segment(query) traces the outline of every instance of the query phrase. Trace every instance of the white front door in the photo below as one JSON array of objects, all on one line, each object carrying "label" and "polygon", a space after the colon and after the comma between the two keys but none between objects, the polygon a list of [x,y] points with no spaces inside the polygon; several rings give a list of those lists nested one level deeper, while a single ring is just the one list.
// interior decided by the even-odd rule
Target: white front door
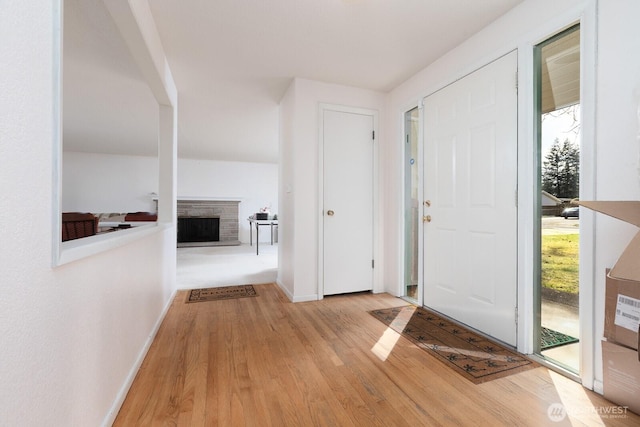
[{"label": "white front door", "polygon": [[517,52],[512,52],[437,92],[425,98],[424,117],[424,252],[424,305],[511,345],[516,345],[517,267],[517,91],[516,86]]},{"label": "white front door", "polygon": [[370,114],[322,109],[323,183],[322,230],[323,294],[328,295],[373,290],[373,142],[374,116]]}]

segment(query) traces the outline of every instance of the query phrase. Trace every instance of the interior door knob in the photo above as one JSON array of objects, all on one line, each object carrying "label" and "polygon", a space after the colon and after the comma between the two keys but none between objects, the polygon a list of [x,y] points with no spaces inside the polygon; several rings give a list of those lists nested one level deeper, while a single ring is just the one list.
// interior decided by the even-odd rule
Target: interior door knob
[{"label": "interior door knob", "polygon": [[332,216],[336,213],[332,210],[328,210],[327,213],[328,216]]},{"label": "interior door knob", "polygon": [[431,219],[431,215],[425,215],[427,216],[423,216],[423,222],[431,222],[432,218]]}]

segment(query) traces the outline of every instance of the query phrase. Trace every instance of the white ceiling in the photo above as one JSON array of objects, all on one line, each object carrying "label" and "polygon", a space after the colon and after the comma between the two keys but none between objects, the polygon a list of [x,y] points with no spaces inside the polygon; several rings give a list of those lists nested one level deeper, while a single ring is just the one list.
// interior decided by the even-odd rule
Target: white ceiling
[{"label": "white ceiling", "polygon": [[[179,157],[264,162],[278,162],[278,104],[292,79],[296,77],[387,92],[450,50],[524,0],[216,0],[149,0],[150,5],[179,94]],[[155,130],[153,107],[143,108],[144,114],[135,109],[148,104],[151,94],[142,87],[140,75],[126,59],[125,49],[100,0],[65,0],[65,149],[120,153],[155,154],[155,135],[147,136],[149,127]],[[103,130],[98,138],[90,136],[97,127]],[[87,102],[94,95],[105,101]]]}]

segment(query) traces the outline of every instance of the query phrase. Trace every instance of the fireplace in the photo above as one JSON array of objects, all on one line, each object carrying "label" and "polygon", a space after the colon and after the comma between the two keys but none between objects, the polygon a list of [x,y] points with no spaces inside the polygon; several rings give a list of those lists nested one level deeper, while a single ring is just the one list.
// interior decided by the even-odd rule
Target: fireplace
[{"label": "fireplace", "polygon": [[178,232],[178,247],[199,246],[216,246],[239,245],[239,206],[240,200],[224,200],[212,198],[179,198],[177,202]]},{"label": "fireplace", "polygon": [[177,242],[180,243],[207,242],[217,242],[221,239],[219,238],[220,230],[220,217],[208,217],[204,218],[196,217],[182,217],[184,218],[178,218],[177,228],[178,226],[177,237]]}]

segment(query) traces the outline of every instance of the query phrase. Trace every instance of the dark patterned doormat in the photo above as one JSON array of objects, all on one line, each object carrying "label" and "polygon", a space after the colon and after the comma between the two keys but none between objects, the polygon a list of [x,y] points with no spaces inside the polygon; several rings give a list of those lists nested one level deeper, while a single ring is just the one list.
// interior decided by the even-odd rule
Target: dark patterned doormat
[{"label": "dark patterned doormat", "polygon": [[196,289],[190,290],[187,297],[186,303],[201,302],[232,299],[258,296],[258,295],[253,285],[242,285],[238,286],[230,286],[210,288]]},{"label": "dark patterned doormat", "polygon": [[472,382],[477,384],[503,377],[526,370],[538,367],[537,363],[486,338],[456,324],[428,310],[412,306],[400,307],[370,311],[371,315],[412,341],[420,348],[435,356],[439,360]]},{"label": "dark patterned doormat", "polygon": [[557,347],[565,345],[579,342],[579,339],[554,330],[545,327],[541,327],[540,337],[541,351],[546,350]]}]

